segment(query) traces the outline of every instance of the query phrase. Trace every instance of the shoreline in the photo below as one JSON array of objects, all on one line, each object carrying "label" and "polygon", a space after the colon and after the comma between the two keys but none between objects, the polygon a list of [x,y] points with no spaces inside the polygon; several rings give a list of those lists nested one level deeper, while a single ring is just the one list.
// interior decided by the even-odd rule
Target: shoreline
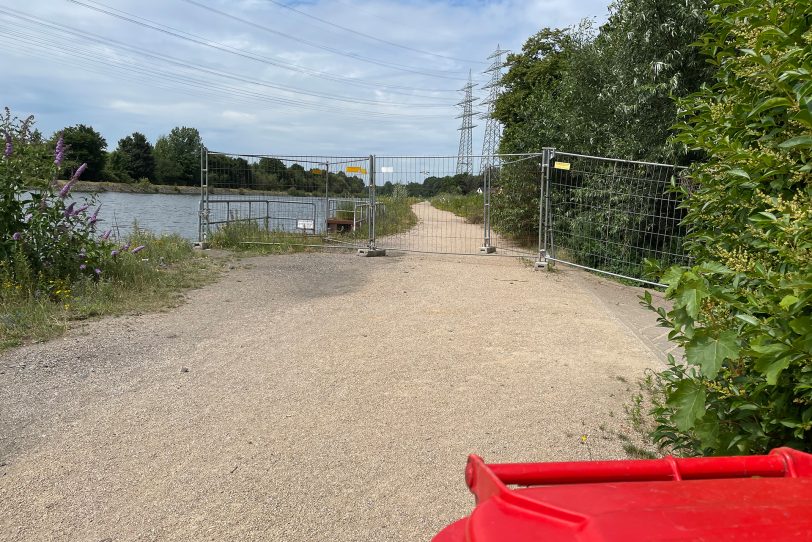
[{"label": "shoreline", "polygon": [[[72,188],[75,192],[91,193],[118,192],[123,193],[164,194],[201,195],[201,186],[148,184],[134,183],[120,183],[104,181],[77,181]],[[241,195],[245,194],[256,195],[285,196],[287,192],[276,192],[239,188],[210,188],[209,193],[214,195],[225,194],[232,194]],[[63,186],[68,182],[63,180],[57,180],[57,189]]]}]

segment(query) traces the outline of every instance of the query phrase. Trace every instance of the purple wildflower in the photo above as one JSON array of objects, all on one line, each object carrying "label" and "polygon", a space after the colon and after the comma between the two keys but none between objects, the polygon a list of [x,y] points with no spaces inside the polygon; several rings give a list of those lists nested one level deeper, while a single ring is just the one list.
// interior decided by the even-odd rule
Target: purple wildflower
[{"label": "purple wildflower", "polygon": [[88,205],[84,205],[84,206],[78,208],[74,210],[72,214],[75,216],[87,210],[89,206]]},{"label": "purple wildflower", "polygon": [[79,269],[82,271],[86,270],[87,267],[86,264],[82,263],[81,265],[80,263]]},{"label": "purple wildflower", "polygon": [[105,231],[101,237],[102,240],[106,240],[109,238],[112,231],[113,230],[109,229]]},{"label": "purple wildflower", "polygon": [[126,243],[125,245],[121,246],[119,250],[123,252],[129,250],[130,247],[130,243]]},{"label": "purple wildflower", "polygon": [[55,157],[54,164],[57,166],[61,166],[64,156],[65,149],[64,142],[62,135],[58,138],[55,151]]},{"label": "purple wildflower", "polygon": [[5,132],[5,147],[4,156],[5,158],[9,158],[12,154],[13,150],[13,147],[11,135],[7,132]]},{"label": "purple wildflower", "polygon": [[114,258],[119,255],[119,250],[115,250],[115,249],[111,251],[110,255]]},{"label": "purple wildflower", "polygon": [[144,245],[140,245],[136,247],[130,252],[133,254],[135,254],[146,248]]},{"label": "purple wildflower", "polygon": [[72,202],[64,211],[63,213],[66,218],[72,216],[74,212],[75,202]]},{"label": "purple wildflower", "polygon": [[59,197],[64,199],[68,194],[75,183],[77,179],[71,178],[62,188],[59,192],[58,195]]},{"label": "purple wildflower", "polygon": [[71,178],[71,180],[77,180],[84,172],[87,168],[87,164],[83,163],[74,173]]},{"label": "purple wildflower", "polygon": [[12,239],[15,241],[19,241],[22,239],[22,235],[20,232],[16,232],[12,235]]},{"label": "purple wildflower", "polygon": [[95,224],[98,220],[97,216],[99,211],[101,207],[101,204],[100,204],[89,219],[89,224],[91,225]]},{"label": "purple wildflower", "polygon": [[96,267],[94,271],[97,276],[101,274],[101,269],[97,268]]}]

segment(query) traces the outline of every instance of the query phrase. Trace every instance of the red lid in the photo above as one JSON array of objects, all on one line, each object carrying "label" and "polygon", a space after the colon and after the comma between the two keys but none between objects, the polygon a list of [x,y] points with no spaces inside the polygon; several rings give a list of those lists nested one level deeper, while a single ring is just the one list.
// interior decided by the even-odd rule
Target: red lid
[{"label": "red lid", "polygon": [[[609,541],[685,541],[690,540],[731,541],[735,540],[812,541],[812,456],[782,447],[765,456],[675,459],[670,457],[658,460],[486,465],[478,456],[470,456],[465,478],[479,502],[471,516],[448,527],[435,538],[435,542],[489,542],[510,540],[518,542]],[[507,484],[533,487],[511,490]]]}]

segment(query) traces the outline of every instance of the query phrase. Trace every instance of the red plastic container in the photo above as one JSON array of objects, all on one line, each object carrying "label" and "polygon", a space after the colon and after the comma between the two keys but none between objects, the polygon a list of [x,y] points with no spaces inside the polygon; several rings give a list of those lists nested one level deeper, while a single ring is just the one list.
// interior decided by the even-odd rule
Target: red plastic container
[{"label": "red plastic container", "polygon": [[[510,464],[485,464],[479,456],[470,455],[466,469],[466,482],[476,498],[477,505],[470,516],[448,526],[434,538],[434,542],[512,542],[719,541],[812,541],[812,455],[785,448],[779,448],[764,456],[755,456],[615,461]],[[509,489],[508,485],[529,487]]]}]

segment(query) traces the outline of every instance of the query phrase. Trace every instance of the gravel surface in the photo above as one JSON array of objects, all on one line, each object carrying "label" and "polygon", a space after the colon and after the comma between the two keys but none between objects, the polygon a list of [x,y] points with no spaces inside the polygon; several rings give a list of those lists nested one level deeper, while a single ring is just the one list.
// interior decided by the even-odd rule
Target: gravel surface
[{"label": "gravel surface", "polygon": [[462,476],[467,454],[478,453],[488,461],[577,460],[626,457],[615,432],[629,432],[623,411],[632,381],[660,362],[647,345],[583,283],[589,278],[569,271],[538,272],[518,260],[488,256],[465,257],[391,254],[383,259],[341,254],[299,254],[246,259],[216,284],[189,293],[187,304],[165,313],[109,319],[84,324],[58,340],[11,350],[0,357],[0,540],[113,540],[425,540],[474,506]]}]

